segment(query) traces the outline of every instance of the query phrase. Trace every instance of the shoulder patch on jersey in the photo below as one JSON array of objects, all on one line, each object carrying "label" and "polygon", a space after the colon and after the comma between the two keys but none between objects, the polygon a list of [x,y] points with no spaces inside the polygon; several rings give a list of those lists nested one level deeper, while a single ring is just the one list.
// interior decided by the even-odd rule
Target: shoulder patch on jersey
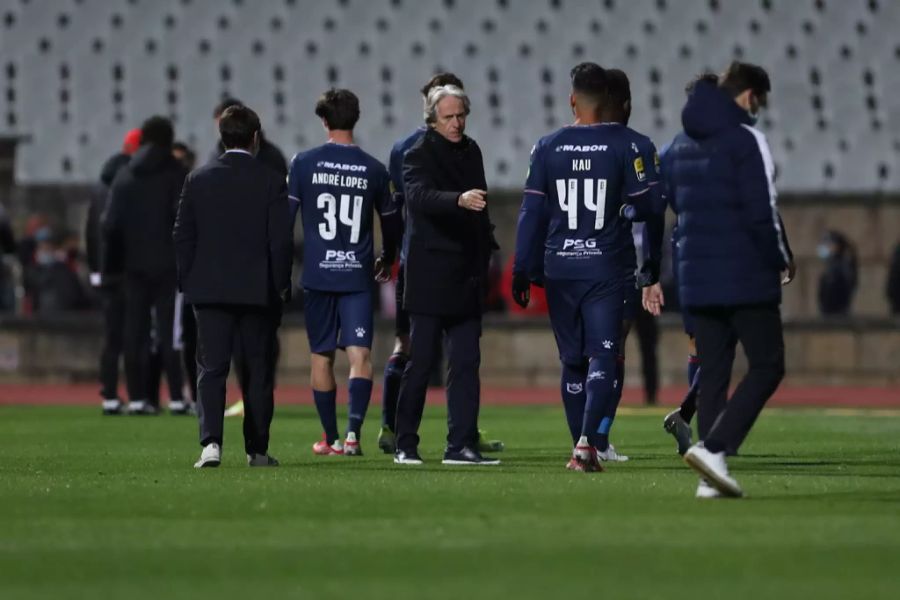
[{"label": "shoulder patch on jersey", "polygon": [[643,162],[643,160],[640,156],[634,159],[634,168],[638,181],[644,181],[646,178],[646,174]]}]

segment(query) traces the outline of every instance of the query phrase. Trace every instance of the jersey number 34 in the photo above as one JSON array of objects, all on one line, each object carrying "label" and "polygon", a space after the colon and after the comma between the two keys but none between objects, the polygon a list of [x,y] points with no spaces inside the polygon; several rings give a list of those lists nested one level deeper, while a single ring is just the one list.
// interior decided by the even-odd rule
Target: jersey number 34
[{"label": "jersey number 34", "polygon": [[324,215],[325,222],[319,224],[319,232],[322,240],[334,240],[337,234],[337,227],[336,212],[339,212],[339,222],[351,228],[350,243],[354,244],[358,243],[360,235],[363,200],[363,196],[351,196],[343,193],[340,197],[340,207],[337,211],[337,199],[331,193],[321,193],[317,199],[317,209],[324,209]]},{"label": "jersey number 34", "polygon": [[[607,179],[593,179],[587,178],[582,180],[583,190],[583,202],[586,209],[594,214],[594,229],[599,230],[604,227],[605,219]],[[581,199],[579,198],[578,179],[572,178],[568,179],[556,179],[557,192],[560,208],[568,217],[568,229],[573,230],[578,230],[578,216]]]}]

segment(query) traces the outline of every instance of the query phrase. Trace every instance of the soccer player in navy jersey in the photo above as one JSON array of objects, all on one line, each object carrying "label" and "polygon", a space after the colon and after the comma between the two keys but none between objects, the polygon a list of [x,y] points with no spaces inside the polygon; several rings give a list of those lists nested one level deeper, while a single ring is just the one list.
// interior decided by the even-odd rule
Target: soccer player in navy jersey
[{"label": "soccer player in navy jersey", "polygon": [[[396,451],[395,425],[397,405],[402,375],[409,358],[410,336],[410,315],[403,309],[402,302],[405,283],[403,266],[405,261],[408,239],[404,229],[400,252],[400,267],[396,283],[395,342],[392,354],[388,360],[384,370],[382,400],[382,425],[378,440],[379,447],[387,454],[392,454]],[[388,166],[394,203],[402,215],[405,208],[405,197],[403,187],[403,159],[407,152],[427,131],[427,126],[421,126],[395,143],[391,150]],[[450,85],[464,89],[463,83],[455,74],[446,72],[434,75],[420,90],[424,100],[433,88]],[[498,440],[486,440],[479,431],[478,449],[483,452],[496,452],[503,450],[503,443]]]},{"label": "soccer player in navy jersey", "polygon": [[[317,455],[360,455],[361,429],[372,393],[372,366],[370,356],[373,325],[373,272],[379,282],[388,281],[400,235],[399,214],[390,193],[388,172],[381,163],[354,144],[353,131],[360,114],[358,98],[349,90],[331,89],[317,103],[315,113],[321,118],[329,136],[328,143],[296,155],[291,163],[288,179],[288,190],[293,209],[301,213],[304,239],[304,260],[302,278],[305,302],[305,319],[312,357],[312,384],[315,403],[324,430],[323,439],[312,446]],[[336,385],[333,368],[336,348],[344,349],[350,362],[349,397],[349,421],[344,444],[339,439],[336,412]],[[383,254],[375,261],[373,249],[373,212],[379,213],[383,239]]]},{"label": "soccer player in navy jersey", "polygon": [[571,70],[572,90],[570,101],[576,122],[539,140],[534,147],[518,223],[513,280],[513,299],[522,306],[528,305],[530,289],[529,272],[537,261],[536,252],[544,255],[544,284],[562,367],[561,392],[568,424],[575,448],[567,468],[585,472],[602,470],[596,448],[605,447],[609,440],[600,425],[615,399],[616,389],[621,384],[616,375],[624,298],[622,270],[623,238],[620,212],[625,197],[632,205],[640,205],[636,197],[647,193],[646,172],[631,146],[632,140],[623,127],[601,123],[600,119],[608,94],[607,72],[595,63],[581,63]]},{"label": "soccer player in navy jersey", "polygon": [[[635,219],[644,220],[651,214],[657,214],[663,211],[658,193],[659,161],[655,145],[648,137],[628,127],[631,111],[630,83],[625,72],[618,69],[607,69],[606,73],[608,89],[608,98],[601,115],[601,121],[617,129],[630,145],[633,163],[638,180],[649,187],[648,193],[641,197],[641,203],[625,211]],[[598,458],[603,461],[622,462],[627,461],[629,457],[618,454],[614,446],[608,443],[608,438],[622,394],[624,378],[625,343],[638,311],[642,309],[641,302],[641,292],[636,281],[637,260],[632,229],[632,221],[628,219],[619,219],[620,228],[624,284],[624,296],[622,328],[618,354],[616,358],[616,380],[621,383],[614,390],[614,399],[608,406],[600,426],[600,432],[606,436],[598,447]],[[638,215],[636,207],[644,208],[644,214]]]}]

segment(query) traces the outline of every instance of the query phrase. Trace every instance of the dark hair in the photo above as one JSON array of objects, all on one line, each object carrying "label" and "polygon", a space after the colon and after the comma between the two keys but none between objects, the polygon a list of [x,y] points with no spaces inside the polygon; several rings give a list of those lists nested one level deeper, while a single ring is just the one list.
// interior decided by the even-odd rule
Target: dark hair
[{"label": "dark hair", "polygon": [[141,145],[150,144],[160,146],[166,148],[171,148],[174,140],[174,129],[171,121],[167,118],[161,116],[155,115],[144,121],[141,127]]},{"label": "dark hair", "polygon": [[239,148],[248,150],[253,144],[253,135],[261,130],[259,116],[251,108],[241,105],[235,105],[228,108],[221,114],[218,127],[223,146],[227,149]]},{"label": "dark hair", "polygon": [[196,155],[194,151],[185,143],[180,141],[176,141],[172,147],[173,152],[176,151],[180,151],[184,153],[184,162],[186,166],[190,165],[194,165],[196,162]]},{"label": "dark hair", "polygon": [[691,79],[685,86],[685,93],[689,96],[693,93],[694,89],[699,82],[703,81],[714,85],[718,85],[719,77],[717,74],[710,72],[702,72]]},{"label": "dark hair", "polygon": [[630,83],[627,74],[623,71],[619,69],[607,69],[605,72],[607,80],[609,104],[613,107],[617,109],[624,106],[631,98]]},{"label": "dark hair", "polygon": [[450,85],[463,89],[464,89],[463,82],[455,74],[448,72],[443,72],[434,75],[420,90],[423,96],[427,97],[429,92],[434,88]]},{"label": "dark hair", "polygon": [[219,104],[218,103],[214,109],[213,115],[215,119],[219,119],[226,109],[235,106],[245,106],[240,100],[232,97],[225,97]]},{"label": "dark hair", "polygon": [[719,80],[719,86],[729,93],[732,97],[736,97],[749,88],[754,95],[761,98],[770,92],[771,88],[769,76],[763,68],[753,64],[733,61]]},{"label": "dark hair", "polygon": [[315,109],[315,114],[324,120],[329,130],[352,130],[358,121],[360,114],[359,101],[356,95],[349,90],[332,88],[324,93],[317,102]]},{"label": "dark hair", "polygon": [[587,97],[593,101],[599,106],[604,104],[608,91],[608,84],[606,71],[602,67],[595,63],[589,62],[584,62],[573,67],[570,73],[573,91],[577,94]]}]

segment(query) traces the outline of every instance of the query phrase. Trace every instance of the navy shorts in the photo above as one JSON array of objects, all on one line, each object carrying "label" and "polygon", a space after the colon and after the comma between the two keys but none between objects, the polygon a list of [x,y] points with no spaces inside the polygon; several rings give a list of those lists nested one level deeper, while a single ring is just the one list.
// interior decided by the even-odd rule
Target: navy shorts
[{"label": "navy shorts", "polygon": [[637,318],[638,312],[642,306],[642,294],[641,290],[637,288],[636,281],[633,271],[630,277],[626,277],[623,284],[623,293],[624,297],[623,308],[623,321],[633,321]]},{"label": "navy shorts", "polygon": [[350,346],[371,348],[373,335],[373,294],[371,290],[359,292],[328,292],[305,289],[305,320],[311,353],[325,353]]},{"label": "navy shorts", "polygon": [[396,293],[395,331],[396,337],[410,336],[410,320],[409,315],[403,307],[403,296],[405,285],[404,265],[401,264],[399,270],[395,287]]},{"label": "navy shorts", "polygon": [[558,346],[560,359],[566,364],[578,364],[589,358],[606,353],[617,353],[621,334],[623,308],[624,304],[622,280],[604,282],[569,280],[547,280],[545,288],[551,324]]}]

